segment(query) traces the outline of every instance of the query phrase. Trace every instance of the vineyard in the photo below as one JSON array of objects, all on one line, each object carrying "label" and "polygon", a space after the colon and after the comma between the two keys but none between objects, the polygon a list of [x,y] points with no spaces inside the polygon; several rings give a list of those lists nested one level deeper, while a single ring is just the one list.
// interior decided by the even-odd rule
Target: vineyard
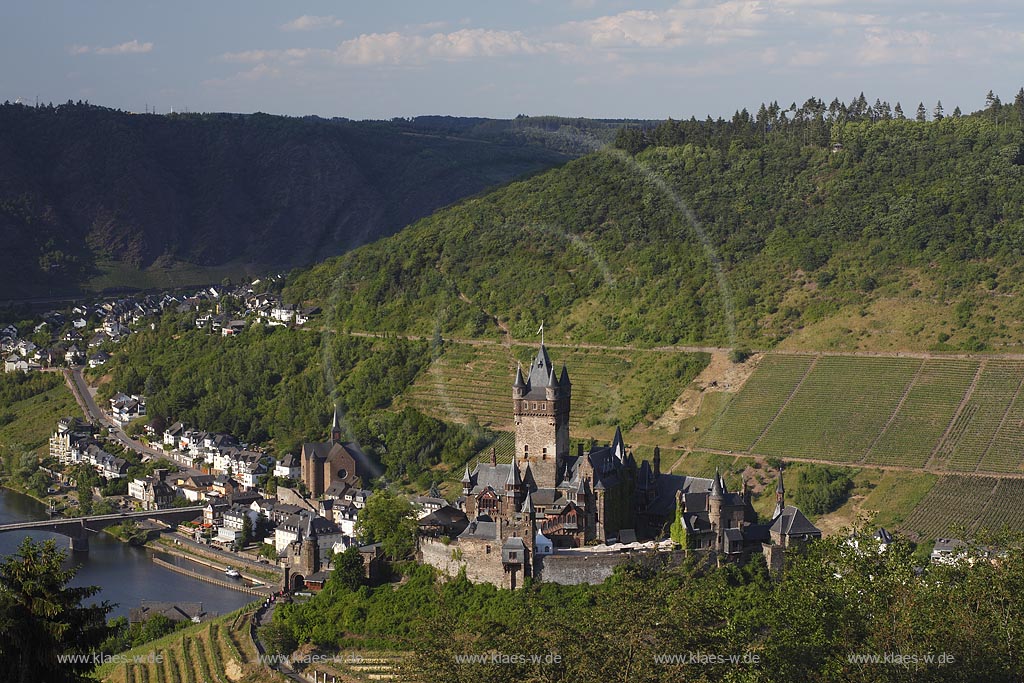
[{"label": "vineyard", "polygon": [[770,355],[766,355],[742,390],[730,402],[698,442],[698,447],[788,458],[820,459],[842,463],[892,465],[967,472],[1018,473],[1024,470],[1024,362],[997,359],[917,358],[843,356]]},{"label": "vineyard", "polygon": [[748,451],[763,433],[767,424],[780,412],[786,400],[809,371],[813,361],[811,356],[768,355],[763,358],[756,371],[747,381],[743,389],[728,405],[724,413],[710,428],[701,441],[701,446],[724,450]]},{"label": "vineyard", "polygon": [[1020,503],[1024,494],[1024,480],[948,475],[940,478],[922,500],[899,526],[902,531],[909,532],[923,539],[933,539],[946,536],[969,537],[982,531],[997,532],[1006,529],[1016,529],[1024,525],[1024,507]]},{"label": "vineyard", "polygon": [[[572,409],[569,427],[578,432],[581,428],[622,425],[623,430],[643,421],[652,420],[666,410],[707,363],[706,355],[671,352],[551,348],[548,352],[557,371],[566,364],[572,383]],[[452,422],[467,423],[473,418],[483,426],[506,431],[513,427],[511,389],[517,363],[529,365],[537,351],[537,346],[515,345],[510,349],[499,346],[477,346],[449,343],[441,354],[404,395],[407,403],[434,417]]]},{"label": "vineyard", "polygon": [[252,612],[241,612],[229,617],[186,629],[126,653],[135,662],[104,665],[96,675],[107,683],[231,683],[238,681],[257,683],[288,680],[259,664],[256,650],[249,636],[249,620]]}]

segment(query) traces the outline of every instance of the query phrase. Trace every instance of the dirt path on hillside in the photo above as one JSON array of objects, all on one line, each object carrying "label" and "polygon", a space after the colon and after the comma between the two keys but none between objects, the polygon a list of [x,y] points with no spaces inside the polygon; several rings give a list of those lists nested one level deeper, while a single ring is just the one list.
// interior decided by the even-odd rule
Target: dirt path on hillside
[{"label": "dirt path on hillside", "polygon": [[680,395],[668,410],[654,421],[650,429],[666,430],[669,434],[677,432],[682,421],[697,414],[700,408],[706,393],[713,392],[737,393],[752,373],[763,354],[753,354],[745,362],[737,364],[730,361],[728,351],[712,351],[709,364]]}]

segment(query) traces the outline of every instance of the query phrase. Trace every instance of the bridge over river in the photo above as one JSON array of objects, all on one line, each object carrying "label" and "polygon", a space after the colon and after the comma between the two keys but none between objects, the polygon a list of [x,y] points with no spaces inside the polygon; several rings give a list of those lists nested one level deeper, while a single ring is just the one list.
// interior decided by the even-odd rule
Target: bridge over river
[{"label": "bridge over river", "polygon": [[72,551],[81,552],[89,552],[88,531],[98,532],[106,527],[122,523],[134,519],[155,519],[171,524],[192,520],[203,511],[204,506],[191,506],[171,509],[118,513],[71,518],[60,518],[0,525],[0,533],[25,530],[52,531],[69,537]]}]

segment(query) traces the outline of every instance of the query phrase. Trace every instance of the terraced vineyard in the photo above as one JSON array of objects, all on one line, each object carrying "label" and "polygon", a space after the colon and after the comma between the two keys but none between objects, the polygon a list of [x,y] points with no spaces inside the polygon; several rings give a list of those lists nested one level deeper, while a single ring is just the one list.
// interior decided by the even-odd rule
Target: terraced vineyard
[{"label": "terraced vineyard", "polygon": [[927,463],[933,447],[943,435],[978,370],[979,361],[953,359],[945,360],[927,359],[899,411],[869,452],[865,462],[876,464],[891,464],[922,467]]},{"label": "terraced vineyard", "polygon": [[1016,479],[1000,479],[995,491],[988,498],[981,514],[976,523],[975,530],[984,530],[995,532],[1008,528],[1015,531],[1020,529],[1024,524],[1024,480]]},{"label": "terraced vineyard", "polygon": [[938,452],[939,457],[943,459],[949,469],[973,471],[978,467],[1001,424],[1003,418],[1018,392],[1024,372],[1024,365],[1016,362],[986,361],[975,388]]},{"label": "terraced vineyard", "polygon": [[790,356],[767,354],[744,387],[698,441],[698,447],[780,457],[819,459],[837,462],[904,466],[966,472],[1021,473],[1024,469],[1024,362],[1004,359],[914,358],[821,355],[815,362],[807,355]]},{"label": "terraced vineyard", "polygon": [[[954,475],[948,475],[940,478],[924,498],[899,526],[900,531],[910,532],[923,539],[932,539],[954,535],[958,537],[971,534],[983,528],[998,530],[1005,524],[1017,527],[1024,522],[1024,508],[1019,504],[1020,496],[1024,491],[1024,481]],[[1000,490],[1005,491],[1004,495],[999,494]]]},{"label": "terraced vineyard", "polygon": [[[652,419],[666,410],[708,360],[703,354],[648,351],[618,351],[552,348],[548,351],[557,370],[565,363],[570,373],[573,395],[570,427],[575,430],[587,426],[620,424],[625,429],[648,417]],[[466,423],[473,417],[482,425],[505,431],[512,429],[511,387],[517,362],[529,365],[537,350],[536,346],[514,345],[511,352],[502,346],[474,346],[449,343],[444,352],[404,395],[408,403],[428,414],[447,421]]]},{"label": "terraced vineyard", "polygon": [[727,406],[721,417],[709,429],[699,442],[702,447],[724,450],[748,451],[781,409],[789,396],[808,372],[814,359],[810,356],[767,355],[761,361],[756,371],[747,381],[742,390]]},{"label": "terraced vineyard", "polygon": [[787,405],[753,448],[759,452],[788,457],[819,458],[844,462],[856,462],[862,459],[893,413],[923,361],[897,358],[866,358],[835,356],[826,356],[820,358]]},{"label": "terraced vineyard", "polygon": [[248,629],[250,612],[241,612],[229,617],[186,629],[131,651],[125,655],[137,660],[130,664],[105,665],[96,672],[99,679],[108,683],[230,683],[241,681],[255,683],[286,682],[285,678],[259,664],[256,651],[249,637]]}]

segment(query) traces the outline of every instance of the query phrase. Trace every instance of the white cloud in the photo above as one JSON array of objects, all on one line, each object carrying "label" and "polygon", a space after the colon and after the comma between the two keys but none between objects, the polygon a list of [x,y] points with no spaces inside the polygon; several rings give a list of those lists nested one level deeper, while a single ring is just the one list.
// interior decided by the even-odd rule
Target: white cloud
[{"label": "white cloud", "polygon": [[338,63],[358,65],[421,63],[432,59],[451,60],[506,56],[521,54],[537,54],[557,49],[557,45],[533,41],[520,32],[480,29],[464,29],[449,33],[438,33],[428,36],[413,35],[394,32],[386,33],[364,34],[340,44],[335,52]]},{"label": "white cloud", "polygon": [[923,30],[908,31],[877,28],[869,28],[864,33],[864,42],[858,51],[858,57],[862,63],[871,65],[894,64],[928,64],[931,60],[931,47],[936,37],[930,32]]},{"label": "white cloud", "polygon": [[281,25],[281,29],[287,31],[307,31],[325,28],[333,28],[342,26],[344,22],[332,15],[323,16],[307,15],[303,15]]},{"label": "white cloud", "polygon": [[233,63],[257,63],[275,60],[286,61],[290,63],[302,63],[312,56],[330,54],[330,50],[307,48],[290,48],[288,49],[250,50],[225,53],[218,58],[222,61]]},{"label": "white cloud", "polygon": [[97,46],[96,47],[76,44],[68,47],[68,52],[72,55],[79,55],[87,54],[108,55],[141,54],[151,52],[154,46],[153,42],[147,42],[141,43],[137,40],[133,40],[109,47]]},{"label": "white cloud", "polygon": [[729,0],[701,7],[687,2],[663,11],[633,10],[564,25],[561,30],[586,44],[599,48],[633,47],[650,48],[669,48],[698,43],[714,44],[728,42],[734,39],[754,36],[761,33],[756,27],[765,21],[767,14],[765,4],[760,0]]}]

